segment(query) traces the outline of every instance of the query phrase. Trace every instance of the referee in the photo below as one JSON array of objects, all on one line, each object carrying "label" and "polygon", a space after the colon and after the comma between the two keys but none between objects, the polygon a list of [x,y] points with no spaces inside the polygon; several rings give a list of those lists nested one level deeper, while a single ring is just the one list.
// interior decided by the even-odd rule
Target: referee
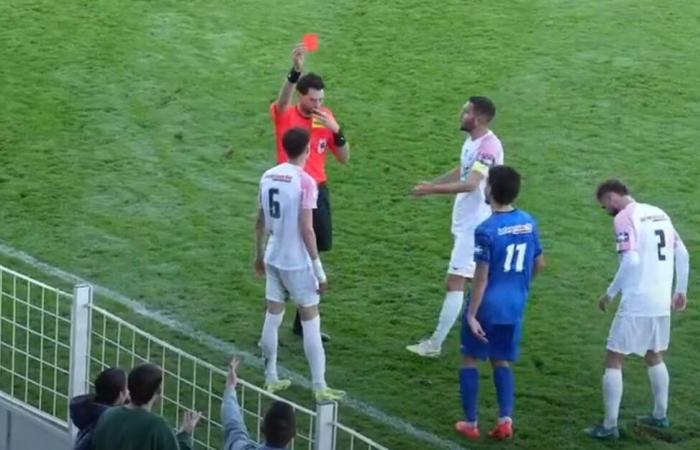
[{"label": "referee", "polygon": [[[301,127],[310,130],[310,153],[304,169],[318,183],[318,195],[317,208],[313,212],[313,225],[316,236],[318,249],[321,252],[329,251],[332,246],[332,227],[330,199],[325,168],[327,152],[330,150],[341,164],[348,163],[350,155],[350,148],[342,131],[331,110],[324,106],[324,84],[322,78],[316,74],[310,73],[302,75],[306,50],[303,44],[297,44],[292,53],[293,66],[288,74],[277,99],[269,108],[275,129],[277,154],[277,164],[286,162],[287,158],[282,145],[282,137],[287,130],[294,127]],[[293,332],[299,336],[303,334],[298,310],[293,327]],[[297,104],[291,103],[295,88],[300,98]],[[323,341],[328,341],[330,337],[322,332]]]}]

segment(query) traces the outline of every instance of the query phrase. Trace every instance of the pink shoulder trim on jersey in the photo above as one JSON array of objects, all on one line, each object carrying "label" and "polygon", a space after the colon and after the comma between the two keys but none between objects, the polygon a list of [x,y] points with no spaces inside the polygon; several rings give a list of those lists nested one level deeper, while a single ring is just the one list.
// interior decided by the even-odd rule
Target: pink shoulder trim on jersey
[{"label": "pink shoulder trim on jersey", "polygon": [[301,178],[301,189],[302,193],[301,198],[302,198],[301,203],[302,209],[316,209],[317,205],[318,190],[317,185],[315,181],[308,173],[303,170],[300,170]]},{"label": "pink shoulder trim on jersey", "polygon": [[622,252],[636,250],[637,232],[634,223],[633,217],[636,210],[636,203],[632,202],[615,216],[614,221],[614,230],[615,234],[617,251]]},{"label": "pink shoulder trim on jersey", "polygon": [[494,134],[490,134],[485,136],[479,146],[478,154],[481,156],[485,156],[487,155],[495,159],[502,153],[502,146],[500,141]]}]

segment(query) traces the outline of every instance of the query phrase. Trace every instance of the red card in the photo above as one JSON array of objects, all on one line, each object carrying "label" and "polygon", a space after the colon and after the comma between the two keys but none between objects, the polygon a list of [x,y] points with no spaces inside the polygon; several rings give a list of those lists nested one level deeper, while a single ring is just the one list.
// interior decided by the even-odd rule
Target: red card
[{"label": "red card", "polygon": [[306,33],[303,38],[303,42],[305,47],[308,52],[313,52],[317,51],[319,47],[319,43],[318,34],[314,33]]}]

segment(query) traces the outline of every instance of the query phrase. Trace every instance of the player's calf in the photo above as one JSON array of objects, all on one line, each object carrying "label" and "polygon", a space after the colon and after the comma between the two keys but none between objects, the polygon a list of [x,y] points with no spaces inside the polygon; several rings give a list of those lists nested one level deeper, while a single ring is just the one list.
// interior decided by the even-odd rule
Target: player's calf
[{"label": "player's calf", "polygon": [[669,391],[670,379],[668,370],[663,360],[663,356],[661,352],[648,351],[645,355],[645,360],[648,366],[647,370],[651,389],[654,400],[654,408],[652,412],[648,417],[638,418],[638,423],[644,425],[659,428],[668,428],[670,423],[667,417],[667,412]]},{"label": "player's calf", "polygon": [[266,384],[269,389],[280,390],[280,381],[278,377],[277,366],[278,340],[278,331],[284,316],[284,304],[276,301],[268,301],[260,342],[265,360],[265,374]]},{"label": "player's calf", "polygon": [[321,337],[321,329],[320,318],[317,305],[299,307],[302,326],[304,331],[303,336],[303,340],[304,350],[311,369],[314,394],[317,401],[332,400],[339,400],[346,396],[344,392],[328,388],[325,378],[326,358]]},{"label": "player's calf", "polygon": [[[515,393],[514,374],[509,361],[505,360],[492,360],[494,385],[496,389],[499,408],[499,416],[497,430],[501,430],[496,433],[501,439],[506,439],[512,436],[512,418],[514,407]],[[506,427],[498,427],[504,424],[511,424]]]}]

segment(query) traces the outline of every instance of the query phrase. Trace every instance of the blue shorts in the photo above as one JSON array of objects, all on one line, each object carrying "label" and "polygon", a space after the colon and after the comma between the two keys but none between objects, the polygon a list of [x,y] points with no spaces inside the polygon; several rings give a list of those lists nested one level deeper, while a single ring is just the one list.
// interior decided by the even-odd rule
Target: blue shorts
[{"label": "blue shorts", "polygon": [[492,324],[481,322],[480,323],[486,335],[487,342],[480,341],[471,331],[466,319],[466,314],[462,314],[461,349],[462,355],[484,360],[489,359],[511,361],[517,361],[520,353],[520,343],[522,335],[522,329],[521,322],[510,324]]}]

